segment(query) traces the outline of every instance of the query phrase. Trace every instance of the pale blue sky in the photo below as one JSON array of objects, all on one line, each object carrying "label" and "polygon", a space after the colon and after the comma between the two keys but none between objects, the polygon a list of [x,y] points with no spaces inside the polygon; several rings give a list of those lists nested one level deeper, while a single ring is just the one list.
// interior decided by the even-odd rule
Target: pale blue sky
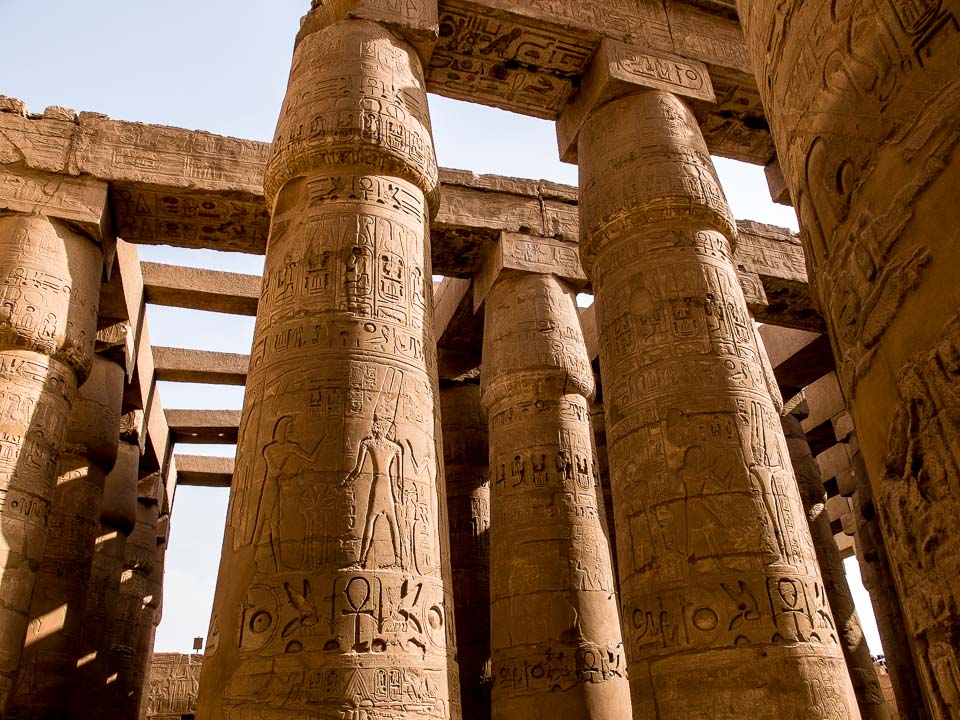
[{"label": "pale blue sky", "polygon": [[[170,0],[160,3],[137,0],[0,0],[5,39],[0,49],[0,94],[20,98],[36,113],[53,104],[104,113],[118,119],[171,125],[269,142],[284,93],[294,37],[308,0]],[[576,184],[576,167],[559,163],[552,123],[430,96],[438,160],[442,166]],[[185,488],[177,494],[167,557],[163,621],[157,635],[157,651],[190,651],[193,636],[205,636],[215,583],[227,500],[226,490]],[[253,319],[151,306],[147,312],[154,344],[247,353],[250,349]],[[716,162],[736,216],[797,228],[793,210],[771,204],[761,169],[720,159]],[[242,388],[163,383],[160,392],[166,408],[241,408]],[[214,252],[141,247],[142,259],[259,274],[262,258]],[[854,562],[846,562],[873,653],[882,652]],[[180,452],[232,455],[232,447],[180,446]]]}]

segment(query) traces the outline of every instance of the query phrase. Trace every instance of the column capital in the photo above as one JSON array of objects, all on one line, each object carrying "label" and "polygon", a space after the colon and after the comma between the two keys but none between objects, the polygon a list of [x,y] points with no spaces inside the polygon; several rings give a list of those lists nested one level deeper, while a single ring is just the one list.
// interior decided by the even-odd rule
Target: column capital
[{"label": "column capital", "polygon": [[557,121],[557,132],[560,156],[564,162],[577,163],[579,135],[589,115],[594,109],[611,100],[634,91],[644,89],[663,90],[682,97],[714,103],[716,99],[708,69],[704,63],[656,50],[635,47],[606,37],[601,43],[577,93]]},{"label": "column capital", "polygon": [[71,223],[92,239],[106,246],[112,239],[108,201],[108,184],[104,181],[24,169],[11,170],[0,166],[0,212],[7,211],[41,215]]},{"label": "column capital", "polygon": [[504,271],[513,270],[539,274],[551,274],[565,281],[576,290],[582,290],[589,282],[580,262],[578,244],[557,239],[504,231],[493,246],[486,251],[479,272],[475,275],[473,289],[474,311],[479,311],[491,289]]},{"label": "column capital", "polygon": [[298,40],[322,27],[344,19],[356,19],[369,20],[381,24],[414,47],[424,66],[428,65],[439,36],[439,12],[437,0],[407,0],[398,3],[385,0],[312,0],[310,12],[302,19]]}]

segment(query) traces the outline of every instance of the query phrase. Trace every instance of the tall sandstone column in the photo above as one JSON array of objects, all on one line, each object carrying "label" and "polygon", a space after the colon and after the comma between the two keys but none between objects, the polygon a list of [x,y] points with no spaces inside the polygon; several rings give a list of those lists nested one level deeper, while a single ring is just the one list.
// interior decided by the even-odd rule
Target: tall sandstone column
[{"label": "tall sandstone column", "polygon": [[783,173],[799,218],[813,289],[824,311],[844,394],[856,423],[861,450],[874,486],[876,504],[931,717],[937,720],[960,717],[960,338],[960,285],[955,274],[960,261],[960,206],[955,199],[960,180],[957,121],[960,111],[960,5],[954,0],[811,0],[738,0],[737,5]]},{"label": "tall sandstone column", "polygon": [[491,716],[489,671],[490,653],[490,570],[489,541],[490,513],[489,456],[487,423],[480,404],[480,386],[475,382],[456,382],[443,385],[440,391],[444,461],[450,532],[450,554],[456,615],[460,620],[457,627],[457,646],[464,720],[489,720]]},{"label": "tall sandstone column", "polygon": [[[85,380],[92,362],[103,254],[97,242],[56,218],[39,214],[0,212],[0,713],[7,707],[14,685],[27,630],[32,593],[48,533],[48,516],[55,489],[59,458],[66,436],[77,387]],[[67,198],[95,214],[103,214],[106,186],[96,187],[93,200],[87,196]],[[11,206],[6,198],[0,198],[0,208]]]},{"label": "tall sandstone column", "polygon": [[884,657],[901,720],[927,720],[930,716],[926,709],[908,632],[889,564],[889,559],[873,500],[871,484],[867,476],[861,453],[857,452],[853,458],[856,486],[854,501],[857,526],[854,541],[863,584],[869,593],[884,653]]},{"label": "tall sandstone column", "polygon": [[865,639],[838,547],[835,540],[826,506],[827,498],[819,466],[813,456],[799,417],[800,407],[781,417],[781,422],[824,582],[824,587],[832,610],[842,648],[850,674],[861,715],[864,720],[887,720],[889,715],[874,663]]},{"label": "tall sandstone column", "polygon": [[109,706],[108,681],[112,674],[111,647],[124,570],[127,538],[133,532],[136,522],[138,477],[140,457],[140,449],[138,444],[127,442],[121,434],[116,464],[106,479],[99,522],[99,529],[95,544],[82,626],[81,653],[77,666],[71,700],[73,716],[95,718]]},{"label": "tall sandstone column", "polygon": [[437,206],[439,186],[421,63],[413,48],[383,25],[355,18],[328,24],[329,3],[317,3],[302,25],[265,183],[272,219],[218,585],[198,700],[198,716],[208,720],[282,720],[293,717],[459,719],[460,709],[447,538],[446,497],[442,491],[436,345],[433,335],[429,221]]},{"label": "tall sandstone column", "polygon": [[50,534],[38,573],[30,611],[30,621],[17,688],[9,713],[11,718],[49,717],[54,718],[68,717],[70,695],[82,650],[83,621],[106,476],[116,462],[124,373],[122,366],[98,355],[87,380],[80,389],[63,452],[60,457],[58,481],[48,519]]},{"label": "tall sandstone column", "polygon": [[598,482],[589,410],[595,381],[582,336],[573,289],[555,275],[506,271],[499,276],[486,297],[481,398],[489,418],[491,483],[491,529],[492,717],[498,720],[521,720],[538,717],[560,720],[620,720],[630,716],[630,696],[611,558]]},{"label": "tall sandstone column", "polygon": [[[765,379],[760,352],[732,258],[736,228],[695,118],[681,97],[660,89],[632,90],[614,85],[614,99],[570,107],[580,118],[581,251],[596,294],[609,459],[615,506],[620,583],[635,717],[690,718],[859,718],[776,410]],[[630,69],[613,47],[599,56],[581,96],[589,101],[592,88],[613,70]],[[707,69],[678,59],[679,77],[704,79]]]}]

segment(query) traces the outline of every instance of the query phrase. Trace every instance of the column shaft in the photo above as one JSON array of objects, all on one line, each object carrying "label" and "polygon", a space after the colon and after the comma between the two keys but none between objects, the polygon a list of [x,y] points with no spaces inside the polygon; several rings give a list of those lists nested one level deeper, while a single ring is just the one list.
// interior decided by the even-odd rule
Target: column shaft
[{"label": "column shaft", "polygon": [[579,139],[582,253],[596,293],[608,447],[618,534],[619,570],[635,716],[667,719],[695,717],[740,718],[747,706],[754,718],[856,718],[858,714],[776,411],[766,381],[753,327],[731,258],[735,227],[694,115],[680,99],[662,91],[639,91],[602,105],[589,116]]},{"label": "column shaft", "polygon": [[960,362],[960,204],[955,201],[960,179],[960,140],[956,128],[960,99],[956,69],[960,61],[960,5],[954,0],[847,0],[738,0],[737,7],[780,166],[798,215],[812,290],[825,317],[844,395],[856,425],[861,450],[872,482],[876,507],[930,717],[941,720],[960,717]]},{"label": "column shaft", "polygon": [[490,580],[489,537],[490,515],[489,458],[487,426],[480,404],[480,386],[475,383],[456,383],[442,387],[440,392],[445,474],[450,526],[450,554],[456,615],[461,621],[457,627],[457,646],[464,720],[489,720],[491,715],[489,671],[490,651]]},{"label": "column shaft", "polygon": [[857,558],[860,565],[862,581],[870,596],[884,652],[884,656],[901,720],[928,720],[930,714],[926,708],[909,635],[889,564],[889,559],[873,502],[872,489],[859,451],[854,457],[857,488],[854,497],[857,526],[854,538]]},{"label": "column shaft", "polygon": [[64,450],[60,458],[58,479],[49,516],[50,536],[39,568],[30,610],[30,623],[17,687],[9,714],[15,717],[68,717],[70,694],[82,649],[81,640],[91,567],[99,523],[105,477],[116,461],[124,371],[118,364],[97,356],[89,377],[79,391]]},{"label": "column shaft", "polygon": [[611,559],[596,471],[588,407],[595,385],[577,314],[574,291],[553,275],[503,274],[487,295],[481,380],[490,429],[490,466],[492,471],[490,549],[493,699],[493,718],[500,720],[548,717],[560,720],[621,720],[630,714],[630,698]]},{"label": "column shaft", "polygon": [[460,711],[447,540],[446,501],[440,484],[439,416],[428,226],[439,186],[421,64],[412,48],[378,24],[349,20],[323,27],[320,3],[303,24],[264,186],[273,212],[218,585],[198,703],[198,715],[208,720],[281,719],[310,714],[326,717],[458,718]]},{"label": "column shaft", "polygon": [[85,379],[92,362],[102,261],[101,251],[95,243],[61,223],[38,215],[7,214],[0,217],[0,328],[0,524],[0,710],[6,708],[12,691],[27,630],[31,599],[48,532],[48,516],[56,482],[59,457],[65,440],[77,387]]},{"label": "column shaft", "polygon": [[873,660],[866,642],[830,522],[826,507],[827,498],[818,464],[812,454],[799,418],[794,413],[780,416],[790,456],[800,492],[826,591],[861,714],[863,720],[886,720],[889,716]]},{"label": "column shaft", "polygon": [[106,479],[83,616],[79,658],[76,669],[74,686],[71,695],[71,706],[75,716],[99,717],[108,700],[108,679],[111,673],[111,647],[125,561],[127,539],[135,527],[140,450],[138,445],[120,440],[117,461]]}]

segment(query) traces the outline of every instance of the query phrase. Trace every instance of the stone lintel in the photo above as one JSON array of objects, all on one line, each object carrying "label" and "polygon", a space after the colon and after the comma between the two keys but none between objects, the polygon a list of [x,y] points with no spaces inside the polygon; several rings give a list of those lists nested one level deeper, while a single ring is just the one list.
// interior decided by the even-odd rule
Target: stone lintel
[{"label": "stone lintel", "polygon": [[172,439],[176,443],[205,444],[223,444],[232,445],[237,443],[241,412],[234,410],[193,410],[167,409],[165,413]]},{"label": "stone lintel", "polygon": [[250,316],[256,316],[262,280],[261,276],[161,264],[157,263],[141,262],[146,303],[195,310]]},{"label": "stone lintel", "polygon": [[128,377],[135,363],[135,337],[131,326],[127,321],[120,320],[103,325],[97,332],[95,344],[95,353],[116,363],[124,369]]},{"label": "stone lintel", "polygon": [[248,355],[187,349],[181,348],[153,347],[153,355],[156,371],[156,378],[161,381],[234,385],[241,385],[245,384],[249,359]]},{"label": "stone lintel", "polygon": [[716,99],[708,68],[704,63],[660,51],[634,47],[615,40],[603,39],[579,89],[557,122],[557,134],[561,160],[571,163],[577,163],[577,145],[580,132],[593,109],[619,96],[644,88],[662,90],[690,99],[714,103]]},{"label": "stone lintel", "polygon": [[110,218],[108,211],[108,186],[106,182],[89,178],[78,178],[70,176],[20,168],[16,169],[0,166],[0,209],[18,212],[43,215],[70,223],[101,244],[107,244],[111,239]]},{"label": "stone lintel", "polygon": [[781,168],[778,158],[774,158],[765,167],[765,174],[770,193],[771,199],[776,203],[792,207],[793,204],[786,181]]},{"label": "stone lintel", "polygon": [[235,462],[233,458],[200,456],[178,454],[175,456],[178,477],[177,484],[184,486],[209,487],[218,487],[227,488],[231,485]]},{"label": "stone lintel", "polygon": [[582,289],[589,283],[580,263],[578,244],[557,239],[510,232],[502,232],[496,244],[490,248],[479,271],[474,278],[473,295],[474,311],[479,310],[489,292],[503,271],[512,270],[541,274],[552,274],[568,282],[576,289]]}]

